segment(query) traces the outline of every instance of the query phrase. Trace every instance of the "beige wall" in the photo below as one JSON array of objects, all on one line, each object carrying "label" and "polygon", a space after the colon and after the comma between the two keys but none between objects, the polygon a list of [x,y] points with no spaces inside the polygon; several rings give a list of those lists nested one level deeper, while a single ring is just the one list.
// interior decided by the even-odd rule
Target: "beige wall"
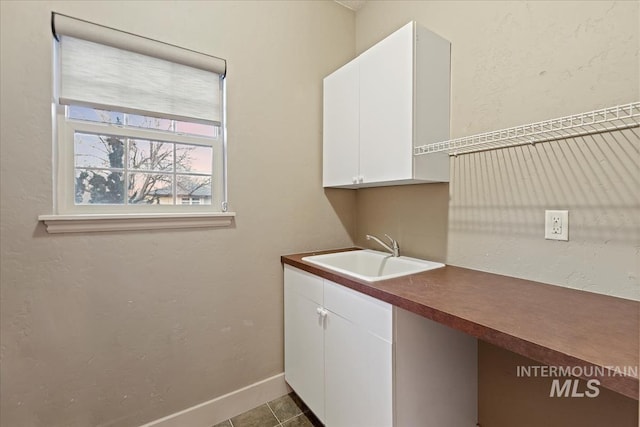
[{"label": "beige wall", "polygon": [[[628,131],[452,158],[447,243],[445,247],[447,263],[634,299],[640,299],[637,249],[640,223],[640,181],[638,145],[639,130]],[[452,93],[451,138],[514,126],[640,100],[639,2],[563,1],[546,2],[470,1],[370,1],[356,14],[356,48],[359,53],[412,19],[452,41]],[[432,224],[417,204],[416,209],[406,208],[388,220],[387,230],[410,229],[423,236],[440,235],[439,221]],[[570,242],[545,241],[543,229],[545,209],[569,209]],[[368,206],[383,205],[389,189],[359,190],[357,241],[362,244],[363,224],[371,225],[372,209],[362,209],[363,198]],[[403,207],[432,200],[444,211],[439,186],[423,185],[404,191],[405,199],[398,201]],[[434,246],[428,237],[420,245],[411,239],[403,245],[413,253],[429,254],[422,248]]]},{"label": "beige wall", "polygon": [[[1,7],[0,245],[2,250],[0,298],[1,356],[0,425],[133,426],[227,393],[282,371],[282,306],[280,254],[307,250],[365,244],[364,233],[388,233],[399,239],[405,254],[637,299],[638,175],[637,131],[467,156],[452,159],[452,183],[349,191],[321,190],[321,78],[412,18],[452,41],[452,137],[460,136],[638,100],[638,2],[370,2],[356,15],[330,1],[234,2],[2,2]],[[229,59],[230,200],[239,217],[230,229],[48,236],[35,217],[51,211],[51,38],[48,19],[51,9]],[[569,244],[542,240],[542,214],[545,208],[569,208],[571,225]],[[481,361],[481,390],[490,388],[490,366]],[[481,404],[481,413],[496,408]]]},{"label": "beige wall", "polygon": [[[436,259],[446,259],[446,263],[633,299],[640,299],[638,242],[640,238],[640,156],[638,152],[640,130],[633,130],[450,158],[451,183],[357,190],[357,244],[374,247],[363,239],[368,232],[396,234],[405,253]],[[412,19],[452,41],[452,93],[451,134],[454,138],[640,100],[639,2],[559,1],[552,2],[462,1],[369,1],[356,15],[356,48],[359,53]],[[602,424],[582,424],[586,412],[618,416],[622,426],[637,425],[638,403],[611,392],[583,403],[565,403],[548,399],[549,384],[515,377],[514,363],[533,363],[508,352],[481,343],[479,353],[479,421],[483,426],[506,427],[517,425],[565,426]],[[570,242],[544,241],[544,209],[569,209]]]},{"label": "beige wall", "polygon": [[[284,2],[158,2],[1,2],[1,258],[1,426],[133,426],[181,410],[283,372],[283,335],[281,254],[313,249],[350,246],[354,222],[354,192],[321,190],[321,78],[354,56],[354,14],[331,1]],[[228,59],[230,203],[238,215],[233,228],[217,229],[63,235],[48,235],[36,217],[52,212],[51,110],[51,9],[64,13]]]}]

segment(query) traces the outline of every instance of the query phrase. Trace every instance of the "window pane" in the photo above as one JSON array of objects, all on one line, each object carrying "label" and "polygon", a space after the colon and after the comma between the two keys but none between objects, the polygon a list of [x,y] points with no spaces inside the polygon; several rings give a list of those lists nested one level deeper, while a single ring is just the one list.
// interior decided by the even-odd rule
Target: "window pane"
[{"label": "window pane", "polygon": [[[177,175],[177,190],[178,202],[184,204],[203,204],[210,205],[211,203],[212,192],[211,177],[183,175]],[[186,200],[190,198],[190,202]],[[197,199],[197,203],[193,202]]]},{"label": "window pane", "polygon": [[175,131],[178,133],[190,134],[193,135],[211,137],[218,137],[218,126],[196,123],[180,121],[175,121]]},{"label": "window pane", "polygon": [[169,172],[173,171],[173,148],[174,144],[170,143],[136,139],[129,140],[129,168],[139,170],[152,170],[156,171]]},{"label": "window pane", "polygon": [[129,173],[128,196],[128,202],[131,204],[173,204],[172,175],[168,175],[149,173]]},{"label": "window pane", "polygon": [[176,144],[176,172],[189,172],[196,173],[211,174],[212,168],[212,161],[213,151],[212,147],[201,146],[181,144]]},{"label": "window pane", "polygon": [[181,200],[181,204],[186,205],[197,205],[201,204],[201,201],[199,197],[182,197]]},{"label": "window pane", "polygon": [[85,107],[70,105],[67,110],[68,117],[72,119],[96,122],[116,124],[120,125],[124,124],[124,113],[119,112],[115,112]]},{"label": "window pane", "polygon": [[139,115],[127,114],[127,124],[128,126],[159,130],[168,131],[172,130],[171,120],[144,116]]},{"label": "window pane", "polygon": [[75,174],[75,204],[124,204],[124,189],[123,172],[117,171],[80,169],[76,169]]},{"label": "window pane", "polygon": [[123,168],[124,160],[124,140],[112,136],[88,134],[76,132],[74,135],[74,155],[76,167],[105,168]]}]

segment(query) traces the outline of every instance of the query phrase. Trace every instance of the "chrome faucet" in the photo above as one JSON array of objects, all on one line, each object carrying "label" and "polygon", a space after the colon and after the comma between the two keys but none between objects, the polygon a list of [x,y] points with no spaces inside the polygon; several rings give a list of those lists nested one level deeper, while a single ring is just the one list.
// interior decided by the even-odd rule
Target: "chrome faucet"
[{"label": "chrome faucet", "polygon": [[382,246],[389,252],[391,253],[393,257],[398,257],[400,256],[399,251],[400,250],[398,242],[389,236],[390,235],[385,234],[386,238],[388,238],[391,243],[391,247],[382,241],[378,238],[372,235],[366,235],[366,239],[369,240],[373,239],[375,241]]}]

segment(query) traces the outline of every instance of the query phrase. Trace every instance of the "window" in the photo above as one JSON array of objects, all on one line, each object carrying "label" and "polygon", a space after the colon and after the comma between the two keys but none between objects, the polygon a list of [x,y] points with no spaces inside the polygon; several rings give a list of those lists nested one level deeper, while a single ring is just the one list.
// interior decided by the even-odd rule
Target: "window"
[{"label": "window", "polygon": [[56,163],[54,212],[58,215],[115,215],[119,220],[130,214],[141,215],[223,213],[227,211],[225,125],[225,99],[224,92],[226,65],[224,60],[54,13],[51,18],[54,34],[54,148]]},{"label": "window", "polygon": [[[75,206],[109,205],[134,207],[152,205],[160,207],[197,204],[211,206],[213,202],[213,195],[223,192],[215,187],[214,169],[220,169],[222,165],[216,165],[215,159],[221,159],[218,126],[205,125],[166,119],[155,118],[70,105],[65,108],[63,142],[73,141],[68,148],[73,149],[73,177],[64,179],[64,186],[73,186]],[[61,146],[60,151],[68,150]]]}]

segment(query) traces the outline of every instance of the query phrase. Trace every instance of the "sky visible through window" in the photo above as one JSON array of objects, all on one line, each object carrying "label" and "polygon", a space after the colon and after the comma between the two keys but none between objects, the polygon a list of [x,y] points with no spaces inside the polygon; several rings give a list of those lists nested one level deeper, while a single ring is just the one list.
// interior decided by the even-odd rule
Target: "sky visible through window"
[{"label": "sky visible through window", "polygon": [[112,124],[128,128],[135,128],[166,132],[167,137],[160,140],[109,135],[108,128],[95,133],[75,131],[74,136],[75,184],[75,204],[210,204],[212,196],[212,175],[213,149],[211,145],[188,144],[172,140],[171,135],[184,134],[214,138],[219,134],[216,126],[142,116],[75,106],[70,106],[67,113],[69,119]]}]

